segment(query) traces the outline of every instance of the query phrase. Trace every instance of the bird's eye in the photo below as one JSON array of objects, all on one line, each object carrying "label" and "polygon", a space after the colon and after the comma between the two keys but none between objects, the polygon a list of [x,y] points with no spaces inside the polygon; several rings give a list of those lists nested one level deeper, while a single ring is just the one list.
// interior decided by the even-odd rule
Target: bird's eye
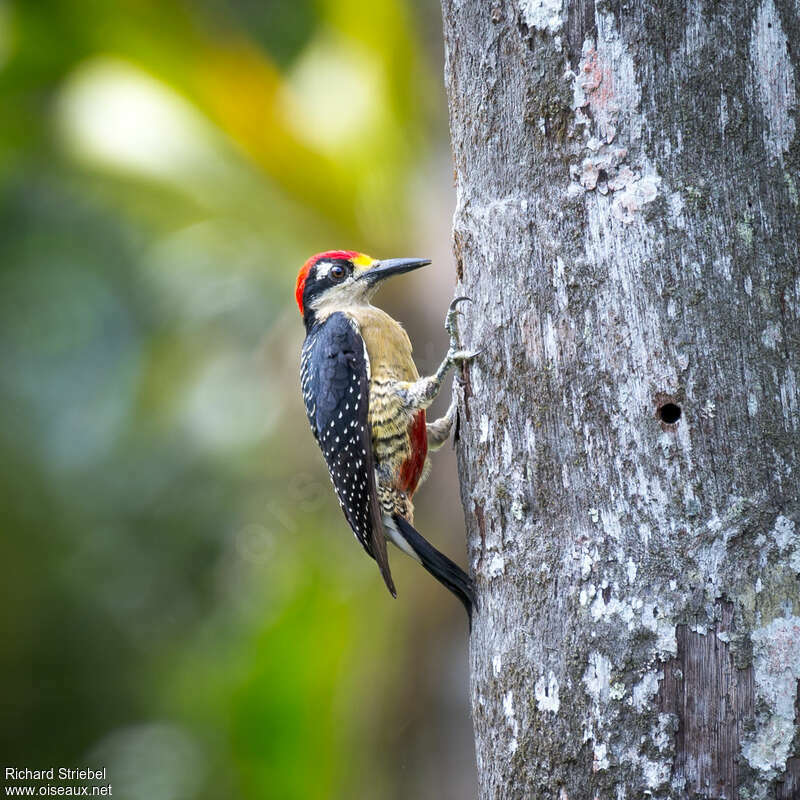
[{"label": "bird's eye", "polygon": [[344,267],[340,265],[334,265],[331,269],[329,273],[332,278],[337,281],[342,279],[346,276],[346,271]]}]

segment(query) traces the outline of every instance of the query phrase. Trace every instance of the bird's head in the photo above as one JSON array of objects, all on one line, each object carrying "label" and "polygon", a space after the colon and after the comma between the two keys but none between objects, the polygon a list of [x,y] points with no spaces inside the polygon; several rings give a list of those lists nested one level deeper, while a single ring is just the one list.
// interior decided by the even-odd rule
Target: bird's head
[{"label": "bird's head", "polygon": [[306,261],[297,277],[295,294],[298,306],[307,326],[316,319],[323,318],[336,311],[368,303],[380,285],[386,278],[422,267],[430,263],[427,259],[407,258],[379,260],[355,251],[326,251],[313,256]]}]

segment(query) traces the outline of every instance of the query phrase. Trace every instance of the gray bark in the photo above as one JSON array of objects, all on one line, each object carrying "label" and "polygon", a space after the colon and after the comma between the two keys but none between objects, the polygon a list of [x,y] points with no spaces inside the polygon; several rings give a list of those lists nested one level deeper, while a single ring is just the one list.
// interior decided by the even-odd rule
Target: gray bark
[{"label": "gray bark", "polygon": [[462,322],[463,344],[487,349],[467,371],[458,445],[462,491],[479,604],[471,636],[472,703],[482,798],[783,798],[800,796],[800,731],[797,702],[800,673],[800,483],[798,390],[800,327],[800,135],[800,3],[783,0],[720,2],[587,2],[583,0],[443,0],[447,82],[458,197],[453,229],[461,293],[475,299]]}]

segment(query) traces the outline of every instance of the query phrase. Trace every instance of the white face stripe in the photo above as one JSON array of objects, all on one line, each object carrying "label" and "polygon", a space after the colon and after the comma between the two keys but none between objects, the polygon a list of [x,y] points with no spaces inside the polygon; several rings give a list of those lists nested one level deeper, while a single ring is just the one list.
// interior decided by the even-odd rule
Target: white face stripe
[{"label": "white face stripe", "polygon": [[[380,262],[368,256],[362,255],[357,255],[347,260],[354,266],[354,275],[355,277],[367,270],[377,265]],[[315,263],[314,267],[317,278],[323,278],[327,277],[330,271],[335,264],[340,262],[344,259],[337,259],[331,260],[323,258]]]},{"label": "white face stripe", "polygon": [[316,263],[316,274],[318,278],[322,278],[327,277],[330,270],[333,266],[333,262],[324,260]]}]

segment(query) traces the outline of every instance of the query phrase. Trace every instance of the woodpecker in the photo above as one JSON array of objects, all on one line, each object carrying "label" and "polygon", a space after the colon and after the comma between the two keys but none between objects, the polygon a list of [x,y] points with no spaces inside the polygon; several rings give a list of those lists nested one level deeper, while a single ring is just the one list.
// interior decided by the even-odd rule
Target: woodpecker
[{"label": "woodpecker", "polygon": [[426,423],[426,409],[437,395],[448,370],[472,360],[477,354],[460,348],[455,325],[458,303],[468,298],[456,298],[450,306],[445,323],[451,345],[435,374],[421,378],[413,360],[410,340],[402,325],[370,302],[385,279],[428,265],[430,260],[415,258],[377,260],[356,251],[327,251],[310,257],[298,273],[295,296],[307,333],[302,347],[300,377],[302,393],[310,426],[325,459],[338,500],[348,523],[366,552],[376,561],[390,594],[397,597],[385,546],[387,539],[414,559],[461,600],[471,621],[474,598],[473,581],[452,561],[436,549],[413,528],[413,495],[428,471],[428,452],[440,448],[449,436],[456,414],[455,398],[444,416],[431,423]]}]

